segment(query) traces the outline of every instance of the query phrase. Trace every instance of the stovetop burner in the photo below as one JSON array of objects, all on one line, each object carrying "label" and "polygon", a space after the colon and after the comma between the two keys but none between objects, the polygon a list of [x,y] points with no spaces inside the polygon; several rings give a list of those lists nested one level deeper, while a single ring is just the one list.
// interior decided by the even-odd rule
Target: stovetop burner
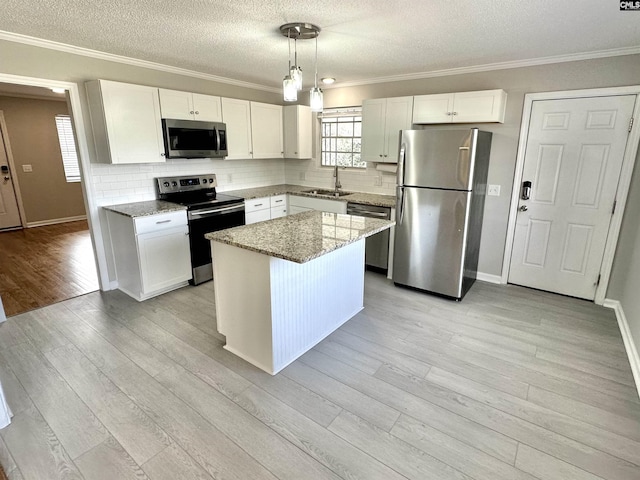
[{"label": "stovetop burner", "polygon": [[159,199],[187,206],[188,210],[218,206],[237,204],[245,202],[242,198],[223,194],[218,194],[215,188],[217,184],[215,173],[195,176],[165,177],[156,178],[156,187]]}]

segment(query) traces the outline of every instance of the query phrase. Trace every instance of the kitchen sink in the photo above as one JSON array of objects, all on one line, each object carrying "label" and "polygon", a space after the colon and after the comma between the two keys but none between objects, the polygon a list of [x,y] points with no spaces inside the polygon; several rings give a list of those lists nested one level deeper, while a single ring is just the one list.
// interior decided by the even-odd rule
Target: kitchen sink
[{"label": "kitchen sink", "polygon": [[303,191],[300,193],[305,193],[313,195],[324,196],[336,197],[340,197],[352,194],[349,192],[340,191],[336,192],[335,190],[321,190],[316,189],[312,190]]}]

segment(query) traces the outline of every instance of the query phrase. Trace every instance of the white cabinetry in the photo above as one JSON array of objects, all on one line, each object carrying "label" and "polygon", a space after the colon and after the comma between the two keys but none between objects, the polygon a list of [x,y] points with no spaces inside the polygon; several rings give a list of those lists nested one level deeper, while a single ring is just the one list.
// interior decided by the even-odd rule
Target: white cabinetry
[{"label": "white cabinetry", "polygon": [[505,114],[507,93],[503,90],[492,90],[418,96],[414,96],[413,123],[420,124],[451,123],[488,123],[492,122],[503,123]]},{"label": "white cabinetry", "polygon": [[94,80],[86,83],[93,134],[96,150],[97,160],[104,163],[123,164],[165,162],[164,148],[158,92],[158,88],[101,80]]},{"label": "white cabinetry", "polygon": [[284,158],[283,137],[283,107],[279,105],[268,104],[255,102],[250,102],[251,118],[251,128],[253,148],[253,159],[265,159]]},{"label": "white cabinetry", "polygon": [[289,195],[289,214],[293,214],[303,212],[303,211],[314,210],[322,211],[334,213],[345,214],[347,207],[347,202],[343,201],[327,199],[323,198]]},{"label": "white cabinetry", "polygon": [[397,154],[399,139],[399,131],[403,129],[409,129],[412,125],[413,97],[395,97],[395,98],[364,100],[362,107],[362,157],[364,161],[383,163],[397,163]]},{"label": "white cabinetry", "polygon": [[283,107],[284,125],[284,157],[294,159],[308,159],[312,158],[312,127],[313,117],[310,107],[301,105],[293,105]]},{"label": "white cabinetry", "polygon": [[118,288],[135,299],[141,301],[185,285],[192,276],[186,211],[173,212],[134,218],[107,210],[107,215],[117,277]]},{"label": "white cabinetry", "polygon": [[221,101],[220,97],[173,90],[159,89],[159,94],[162,118],[193,120],[217,122],[222,121]]},{"label": "white cabinetry", "polygon": [[275,218],[286,216],[287,212],[287,194],[265,197],[248,200],[245,201],[245,224],[251,224]]},{"label": "white cabinetry", "polygon": [[227,127],[227,136],[228,152],[227,159],[246,159],[283,158],[283,129],[282,106],[227,98],[222,98],[222,108],[223,120]]}]

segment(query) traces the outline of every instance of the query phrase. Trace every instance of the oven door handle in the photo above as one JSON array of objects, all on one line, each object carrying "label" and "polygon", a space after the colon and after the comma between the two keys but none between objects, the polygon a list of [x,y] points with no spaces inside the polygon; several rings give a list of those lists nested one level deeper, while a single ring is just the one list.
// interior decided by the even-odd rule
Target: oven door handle
[{"label": "oven door handle", "polygon": [[228,213],[244,211],[244,204],[240,205],[236,205],[227,207],[220,208],[201,211],[195,211],[189,212],[190,217],[202,216],[207,215],[214,215],[224,213]]}]

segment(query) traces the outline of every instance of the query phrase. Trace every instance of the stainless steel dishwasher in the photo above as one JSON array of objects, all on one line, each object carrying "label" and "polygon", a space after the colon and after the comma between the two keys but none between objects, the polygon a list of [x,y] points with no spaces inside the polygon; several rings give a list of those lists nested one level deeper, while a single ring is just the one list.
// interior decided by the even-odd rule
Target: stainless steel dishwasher
[{"label": "stainless steel dishwasher", "polygon": [[[389,228],[366,239],[365,262],[366,267],[371,270],[386,273],[388,268],[389,232]],[[347,203],[347,214],[390,220],[391,218],[391,208],[368,205],[356,203]]]}]

